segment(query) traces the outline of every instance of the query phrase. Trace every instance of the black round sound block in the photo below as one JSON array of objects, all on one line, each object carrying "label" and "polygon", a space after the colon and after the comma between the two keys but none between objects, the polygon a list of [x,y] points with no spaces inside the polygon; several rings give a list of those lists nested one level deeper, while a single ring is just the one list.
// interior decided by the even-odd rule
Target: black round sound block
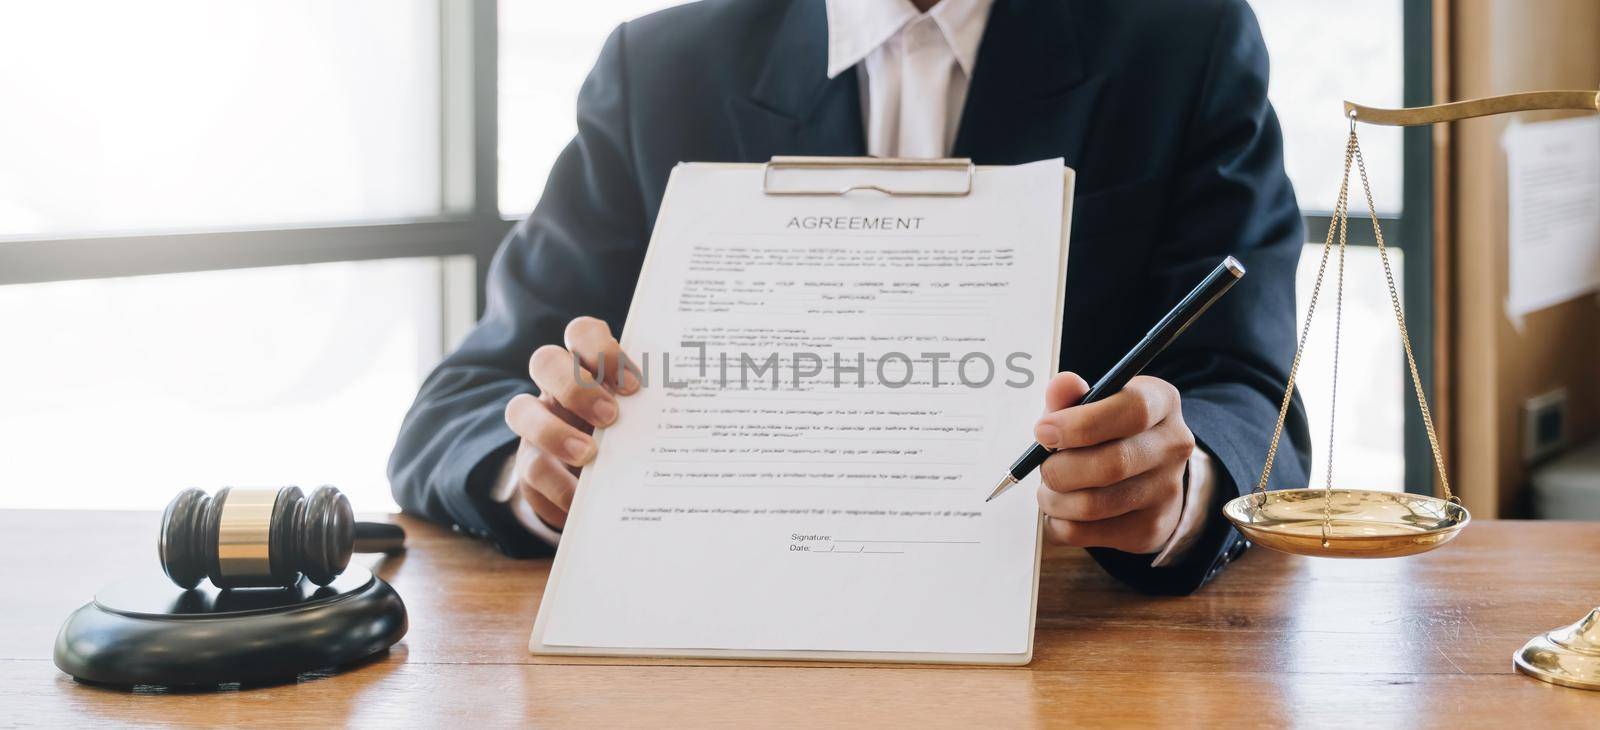
[{"label": "black round sound block", "polygon": [[111,585],[70,616],[57,637],[54,652],[55,666],[78,680],[111,685],[155,685],[187,687],[224,684],[267,684],[291,680],[300,674],[350,664],[384,651],[404,636],[408,626],[404,604],[391,586],[365,569],[352,568],[324,587],[303,579],[291,587],[219,590],[208,585],[184,591],[159,574]]}]

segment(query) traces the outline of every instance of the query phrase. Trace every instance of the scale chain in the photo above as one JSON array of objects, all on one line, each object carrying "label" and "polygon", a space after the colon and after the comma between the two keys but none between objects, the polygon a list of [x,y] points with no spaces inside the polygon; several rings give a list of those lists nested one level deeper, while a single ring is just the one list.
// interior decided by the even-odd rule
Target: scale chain
[{"label": "scale chain", "polygon": [[1339,376],[1340,349],[1342,328],[1342,308],[1348,227],[1348,200],[1346,199],[1337,218],[1338,226],[1338,268],[1336,274],[1336,303],[1334,324],[1333,359],[1330,383],[1329,430],[1325,475],[1325,488],[1331,491],[1333,481],[1336,411]]},{"label": "scale chain", "polygon": [[1300,364],[1313,320],[1336,229],[1339,235],[1340,262],[1337,283],[1333,381],[1330,402],[1329,456],[1327,470],[1327,489],[1331,494],[1334,414],[1337,396],[1338,342],[1342,316],[1343,268],[1348,226],[1348,191],[1352,161],[1359,172],[1392,306],[1398,327],[1415,396],[1419,406],[1443,493],[1447,500],[1460,503],[1451,489],[1431,415],[1416,366],[1409,335],[1375,205],[1357,134],[1354,115],[1352,111],[1350,135],[1347,142],[1343,175],[1335,208],[1324,243],[1305,323],[1302,327],[1265,463],[1254,492],[1264,496],[1274,464]]},{"label": "scale chain", "polygon": [[[1328,448],[1325,463],[1324,517],[1321,528],[1324,548],[1328,546],[1328,535],[1331,521],[1333,478],[1334,472],[1338,382],[1342,325],[1342,306],[1344,290],[1346,254],[1348,234],[1348,196],[1346,187],[1344,200],[1337,218],[1339,244],[1338,267],[1336,277],[1336,304],[1334,324],[1333,359],[1330,386]],[[1359,157],[1359,148],[1356,153]]]}]

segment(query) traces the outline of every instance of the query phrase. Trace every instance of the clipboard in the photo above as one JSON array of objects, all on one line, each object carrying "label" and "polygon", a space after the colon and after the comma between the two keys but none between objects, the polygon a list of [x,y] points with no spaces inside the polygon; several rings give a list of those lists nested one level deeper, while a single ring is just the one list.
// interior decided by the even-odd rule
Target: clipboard
[{"label": "clipboard", "polygon": [[[540,605],[528,643],[529,652],[549,663],[625,664],[641,658],[664,664],[776,664],[825,665],[832,664],[1022,666],[1031,662],[1036,632],[1037,610],[1045,518],[1041,513],[1035,523],[1034,549],[1026,652],[997,654],[861,651],[678,648],[670,649],[553,645],[544,642],[551,598],[559,589],[569,553],[558,548],[540,599]],[[899,197],[963,197],[972,194],[980,170],[988,168],[965,158],[937,159],[775,156],[765,163],[691,163],[723,168],[761,169],[762,194],[769,196],[842,196],[861,191]],[[1076,171],[1064,166],[1061,238],[1056,284],[1055,312],[1063,312]],[[860,170],[862,178],[842,187],[821,187],[782,178],[789,173],[817,170],[836,171],[843,169]],[[570,509],[568,525],[576,524],[592,489],[586,482],[591,470],[584,470]],[[939,185],[907,184],[908,173],[925,173],[930,171],[946,173]],[[1059,362],[1063,322],[1055,317],[1049,363]],[[639,281],[645,281],[656,247],[649,247],[640,270]],[[631,301],[627,322],[635,322],[640,299],[637,295]],[[605,434],[603,429],[594,434],[599,448]],[[627,348],[627,326],[618,338]]]}]

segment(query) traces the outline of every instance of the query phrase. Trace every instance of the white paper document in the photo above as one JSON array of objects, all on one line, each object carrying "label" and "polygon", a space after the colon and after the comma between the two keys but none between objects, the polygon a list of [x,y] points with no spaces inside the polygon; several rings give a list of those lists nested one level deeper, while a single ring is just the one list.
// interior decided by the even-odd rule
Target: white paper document
[{"label": "white paper document", "polygon": [[1586,117],[1510,126],[1504,136],[1507,161],[1509,280],[1507,306],[1509,316],[1518,317],[1600,289],[1600,117]]},{"label": "white paper document", "polygon": [[[647,382],[639,393],[622,399],[620,421],[597,435],[600,455],[584,470],[530,643],[534,652],[876,659],[1024,661],[1031,652],[1040,536],[1036,475],[992,503],[983,502],[996,481],[1030,442],[1059,349],[1072,176],[1059,159],[1013,167],[977,168],[969,194],[951,197],[895,196],[864,190],[842,195],[767,196],[761,165],[683,164],[672,175],[620,342]],[[860,170],[809,171],[825,189],[843,189]]]}]

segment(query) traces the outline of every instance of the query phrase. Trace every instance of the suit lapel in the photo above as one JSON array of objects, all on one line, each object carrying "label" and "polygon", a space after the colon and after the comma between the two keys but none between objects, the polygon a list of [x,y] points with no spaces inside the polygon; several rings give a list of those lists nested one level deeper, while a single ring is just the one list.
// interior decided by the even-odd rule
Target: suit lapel
[{"label": "suit lapel", "polygon": [[1081,170],[1095,102],[1103,83],[1103,77],[1089,75],[1076,37],[1088,30],[1074,24],[1068,16],[1067,4],[1058,0],[997,0],[988,22],[954,147],[956,157],[970,157],[982,164],[1014,164],[1063,156],[1068,166]]},{"label": "suit lapel", "polygon": [[830,80],[826,75],[828,37],[824,0],[794,0],[781,23],[757,81],[747,97],[733,99],[729,105],[741,160],[762,162],[775,155],[865,155],[864,127],[856,75],[852,70]]}]

